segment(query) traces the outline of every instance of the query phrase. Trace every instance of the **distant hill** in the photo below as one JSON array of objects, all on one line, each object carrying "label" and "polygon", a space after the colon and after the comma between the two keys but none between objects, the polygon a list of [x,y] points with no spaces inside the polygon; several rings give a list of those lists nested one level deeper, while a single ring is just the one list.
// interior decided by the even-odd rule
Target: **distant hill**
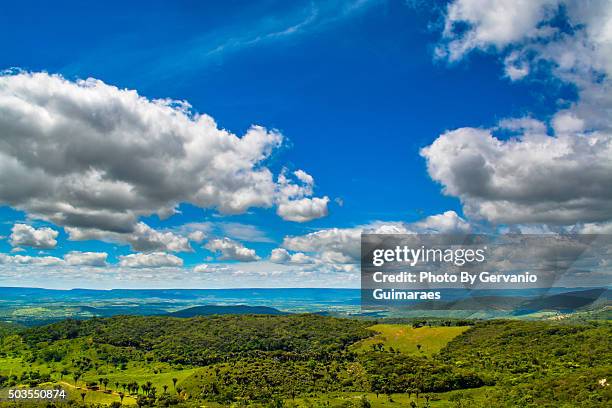
[{"label": "distant hill", "polygon": [[525,314],[545,310],[552,310],[564,312],[572,312],[596,304],[602,304],[606,302],[608,298],[607,288],[595,288],[586,290],[574,291],[547,296],[531,300],[522,304],[515,314]]},{"label": "distant hill", "polygon": [[287,315],[287,313],[271,307],[261,306],[233,305],[226,306],[220,305],[206,305],[202,306],[195,306],[167,314],[174,317],[188,318],[198,316],[221,315],[244,315],[248,314],[257,315]]}]

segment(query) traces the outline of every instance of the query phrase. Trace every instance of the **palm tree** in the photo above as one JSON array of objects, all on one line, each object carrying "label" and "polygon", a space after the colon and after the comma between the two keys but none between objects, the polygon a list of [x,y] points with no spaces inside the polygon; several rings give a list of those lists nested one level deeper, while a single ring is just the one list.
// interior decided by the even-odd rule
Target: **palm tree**
[{"label": "palm tree", "polygon": [[86,392],[81,392],[81,394],[80,394],[83,402],[84,404],[85,395],[86,397]]},{"label": "palm tree", "polygon": [[120,399],[121,405],[122,403],[124,398],[124,394],[123,392],[119,392],[118,394]]},{"label": "palm tree", "polygon": [[166,384],[163,385],[164,393],[164,394],[168,392],[167,391],[168,385]]},{"label": "palm tree", "polygon": [[176,384],[178,380],[177,378],[172,378],[173,385],[175,390],[176,390]]}]

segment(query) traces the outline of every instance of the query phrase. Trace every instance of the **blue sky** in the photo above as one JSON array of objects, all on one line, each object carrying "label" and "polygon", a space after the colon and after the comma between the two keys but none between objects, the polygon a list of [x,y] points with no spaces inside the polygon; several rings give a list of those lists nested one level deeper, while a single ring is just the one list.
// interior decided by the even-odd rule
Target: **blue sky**
[{"label": "blue sky", "polygon": [[[383,222],[406,226],[446,213],[453,225],[535,225],[540,228],[589,224],[599,226],[609,221],[609,213],[590,216],[552,216],[547,210],[539,217],[504,218],[501,213],[514,214],[515,207],[491,210],[487,203],[500,203],[483,192],[464,191],[448,179],[434,156],[420,153],[450,131],[463,128],[492,130],[504,119],[528,117],[542,124],[541,134],[549,138],[561,132],[555,121],[562,111],[588,116],[584,109],[572,111],[591,88],[558,69],[556,57],[536,47],[557,41],[552,37],[542,37],[532,44],[514,34],[486,34],[487,15],[471,15],[468,1],[430,3],[390,1],[274,2],[107,2],[85,7],[80,2],[42,3],[35,5],[5,4],[0,19],[0,69],[18,68],[26,73],[60,74],[67,86],[80,79],[94,78],[122,90],[135,90],[148,100],[167,98],[189,102],[192,111],[212,116],[218,127],[240,137],[254,124],[282,133],[283,142],[254,166],[269,169],[274,179],[282,173],[293,178],[292,184],[312,189],[287,201],[328,197],[326,208],[307,216],[308,222],[296,222],[276,213],[284,198],[272,197],[272,205],[254,205],[233,214],[193,202],[177,203],[175,214],[163,220],[152,210],[137,213],[137,221],[156,231],[183,238],[198,228],[207,238],[189,242],[190,250],[173,250],[165,247],[135,248],[128,238],[77,239],[64,228],[84,228],[58,220],[60,210],[36,209],[32,201],[13,201],[0,195],[0,251],[8,256],[53,257],[64,260],[69,252],[107,253],[105,266],[75,262],[70,268],[84,271],[76,278],[60,277],[50,286],[146,286],[150,284],[188,287],[196,274],[196,287],[233,286],[238,276],[252,276],[244,283],[285,286],[304,282],[293,273],[301,272],[310,285],[352,286],[355,282],[355,273],[342,265],[340,273],[353,274],[347,279],[321,272],[329,263],[321,261],[323,248],[287,242],[285,237],[302,237],[332,228],[350,230]],[[172,254],[181,259],[190,279],[163,280],[160,268],[128,269],[134,278],[125,283],[126,271],[112,268],[126,255],[149,252]],[[32,243],[32,230],[24,230],[25,238],[10,240],[16,222],[58,231],[55,244]],[[269,264],[270,252],[277,248],[319,259],[306,271],[303,263],[281,260]],[[462,32],[445,32],[454,7],[464,7],[454,23],[466,23],[481,41],[467,44]],[[192,270],[200,264],[238,268],[207,281]],[[201,247],[227,237],[234,249],[255,250],[242,257]],[[501,126],[492,133],[503,142],[528,128],[519,126]],[[544,11],[557,19],[573,19],[571,4],[559,4],[556,8]],[[540,11],[527,7],[522,22],[537,12],[534,28],[544,21],[555,29],[558,25]],[[19,284],[26,276],[13,265],[0,284]],[[292,174],[301,169],[314,178],[312,186],[306,186]],[[29,274],[24,281],[39,287],[36,275]],[[462,45],[465,51],[453,56],[455,45]],[[608,67],[592,66],[606,77]],[[531,64],[528,75],[520,73],[525,64]],[[332,261],[335,268],[351,261]],[[270,274],[271,264],[283,269]],[[6,129],[0,138],[12,140]],[[509,66],[520,70],[514,77]],[[103,274],[110,283],[100,283]],[[345,257],[351,250],[339,251]]]}]

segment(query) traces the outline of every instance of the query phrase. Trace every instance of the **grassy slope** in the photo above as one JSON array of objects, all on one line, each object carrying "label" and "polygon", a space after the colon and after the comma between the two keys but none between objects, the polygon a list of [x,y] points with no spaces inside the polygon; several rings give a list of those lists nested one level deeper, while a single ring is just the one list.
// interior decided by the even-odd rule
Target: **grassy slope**
[{"label": "grassy slope", "polygon": [[[372,345],[382,343],[387,351],[390,347],[405,354],[417,356],[430,356],[440,351],[447,343],[467,330],[470,327],[427,327],[413,328],[409,325],[395,324],[380,324],[369,327],[369,329],[378,333],[374,336],[356,343],[352,348],[355,352],[370,350]],[[417,345],[422,345],[419,351]]]}]

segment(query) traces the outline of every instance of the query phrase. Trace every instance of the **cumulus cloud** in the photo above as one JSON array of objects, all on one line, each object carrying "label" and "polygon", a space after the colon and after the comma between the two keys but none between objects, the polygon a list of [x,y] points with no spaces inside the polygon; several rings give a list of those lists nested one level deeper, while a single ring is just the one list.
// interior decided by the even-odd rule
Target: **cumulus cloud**
[{"label": "cumulus cloud", "polygon": [[559,1],[555,0],[455,0],[448,5],[443,32],[443,40],[437,50],[438,55],[447,57],[452,61],[458,60],[471,50],[478,49],[486,50],[491,47],[502,49],[512,43],[521,40],[549,34],[548,30],[542,29],[538,24],[543,20],[553,16]]},{"label": "cumulus cloud", "polygon": [[159,231],[154,229],[142,222],[138,222],[134,227],[133,231],[128,233],[120,233],[88,228],[64,227],[70,239],[75,241],[90,240],[99,240],[109,242],[122,243],[130,245],[133,250],[145,252],[159,251],[174,252],[189,252],[193,250],[189,243],[188,238],[174,233],[170,231]]},{"label": "cumulus cloud", "polygon": [[[173,100],[150,100],[131,90],[118,89],[93,78],[73,82],[56,75],[20,72],[0,74],[0,132],[3,136],[0,146],[0,203],[25,211],[31,217],[51,221],[57,225],[88,231],[101,231],[121,234],[132,233],[137,226],[139,217],[155,214],[161,217],[172,215],[179,203],[190,203],[201,208],[214,208],[225,214],[241,213],[252,207],[266,208],[291,199],[284,192],[293,182],[277,184],[272,173],[263,163],[282,142],[282,134],[254,125],[241,137],[219,128],[213,119],[207,115],[192,113],[187,103]],[[314,182],[299,172],[296,177],[301,185]],[[301,190],[300,199],[310,197],[312,188]],[[157,245],[138,241],[134,246],[152,248]],[[164,237],[149,237],[154,241],[166,241]],[[175,244],[184,250],[185,242]]]},{"label": "cumulus cloud", "polygon": [[273,250],[270,259],[273,262],[290,264],[293,260],[290,250],[304,255],[313,263],[330,267],[337,270],[350,271],[354,270],[354,265],[359,263],[361,250],[361,233],[382,234],[406,234],[429,233],[468,233],[471,229],[471,225],[452,210],[441,214],[433,215],[414,223],[376,221],[362,226],[351,228],[332,228],[320,230],[300,236],[288,236],[283,239],[282,248]]},{"label": "cumulus cloud", "polygon": [[64,259],[68,265],[72,265],[75,266],[79,265],[101,267],[106,266],[106,262],[108,254],[104,252],[83,252],[73,251],[64,255]]},{"label": "cumulus cloud", "polygon": [[298,170],[292,173],[299,182],[292,182],[284,170],[278,177],[278,199],[277,214],[285,220],[297,222],[306,222],[315,219],[324,217],[328,215],[328,209],[329,197],[326,196],[321,198],[315,197],[310,197],[313,193],[314,181],[313,177],[302,170]]},{"label": "cumulus cloud", "polygon": [[493,51],[503,55],[507,75],[514,80],[524,79],[531,72],[531,68],[537,69],[540,61],[552,62],[553,72],[562,78],[582,86],[596,78],[600,72],[609,74],[612,70],[612,4],[607,0],[597,0],[586,2],[579,0],[456,0],[449,3],[446,11],[444,27],[436,55],[454,61],[459,60],[473,50]]},{"label": "cumulus cloud", "polygon": [[305,198],[283,202],[278,205],[277,212],[278,215],[285,220],[297,222],[304,222],[323,217],[328,216],[328,207],[329,199],[328,197],[318,198]]},{"label": "cumulus cloud", "polygon": [[118,257],[120,260],[119,265],[123,267],[132,268],[150,268],[173,267],[178,267],[183,266],[183,260],[177,256],[163,252],[155,252],[151,253],[137,253]]},{"label": "cumulus cloud", "polygon": [[454,233],[468,233],[471,229],[471,225],[457,214],[455,211],[447,211],[443,213],[426,217],[424,220],[417,222],[411,225],[420,233],[425,233],[429,232],[436,233],[445,233],[449,234]]},{"label": "cumulus cloud", "polygon": [[50,256],[44,256],[36,257],[20,255],[16,255],[12,256],[4,256],[4,263],[11,263],[17,265],[27,265],[50,266],[55,266],[64,264],[63,260],[59,258]]},{"label": "cumulus cloud", "polygon": [[10,242],[12,246],[27,246],[44,249],[56,248],[58,231],[47,227],[35,228],[26,224],[15,224],[12,228],[10,238]]},{"label": "cumulus cloud", "polygon": [[310,264],[315,261],[309,256],[301,252],[293,253],[289,253],[286,249],[282,248],[276,248],[271,251],[270,258],[270,262],[282,264],[294,264],[299,265]]},{"label": "cumulus cloud", "polygon": [[208,242],[205,246],[205,248],[212,252],[221,252],[220,260],[233,260],[247,262],[260,260],[260,258],[253,249],[247,248],[242,244],[229,238],[225,238],[221,239],[214,239]]},{"label": "cumulus cloud", "polygon": [[188,234],[188,239],[197,243],[200,243],[204,241],[206,237],[206,233],[204,231],[196,230],[198,231],[193,231]]},{"label": "cumulus cloud", "polygon": [[539,222],[557,224],[604,221],[612,218],[612,136],[603,134],[594,134],[587,137],[553,137],[538,133],[527,133],[518,139],[500,140],[487,130],[468,128],[463,128],[445,133],[420,153],[427,159],[428,171],[431,177],[442,184],[446,194],[457,196],[462,200],[466,214],[498,223],[518,223]]},{"label": "cumulus cloud", "polygon": [[[571,0],[455,0],[448,5],[438,56],[457,62],[472,50],[482,50],[499,54],[504,61],[507,76],[513,80],[528,80],[532,72],[541,71],[575,85],[578,92],[578,100],[554,115],[549,123],[554,133],[548,133],[546,124],[530,118],[519,118],[502,121],[496,129],[462,128],[446,132],[420,153],[427,159],[428,172],[432,178],[442,184],[444,193],[461,198],[466,215],[485,219],[494,223],[545,223],[559,225],[608,222],[612,218],[612,117],[609,113],[612,107],[612,3],[606,0],[586,2]],[[496,130],[510,131],[515,136],[510,139],[496,137]]]}]

